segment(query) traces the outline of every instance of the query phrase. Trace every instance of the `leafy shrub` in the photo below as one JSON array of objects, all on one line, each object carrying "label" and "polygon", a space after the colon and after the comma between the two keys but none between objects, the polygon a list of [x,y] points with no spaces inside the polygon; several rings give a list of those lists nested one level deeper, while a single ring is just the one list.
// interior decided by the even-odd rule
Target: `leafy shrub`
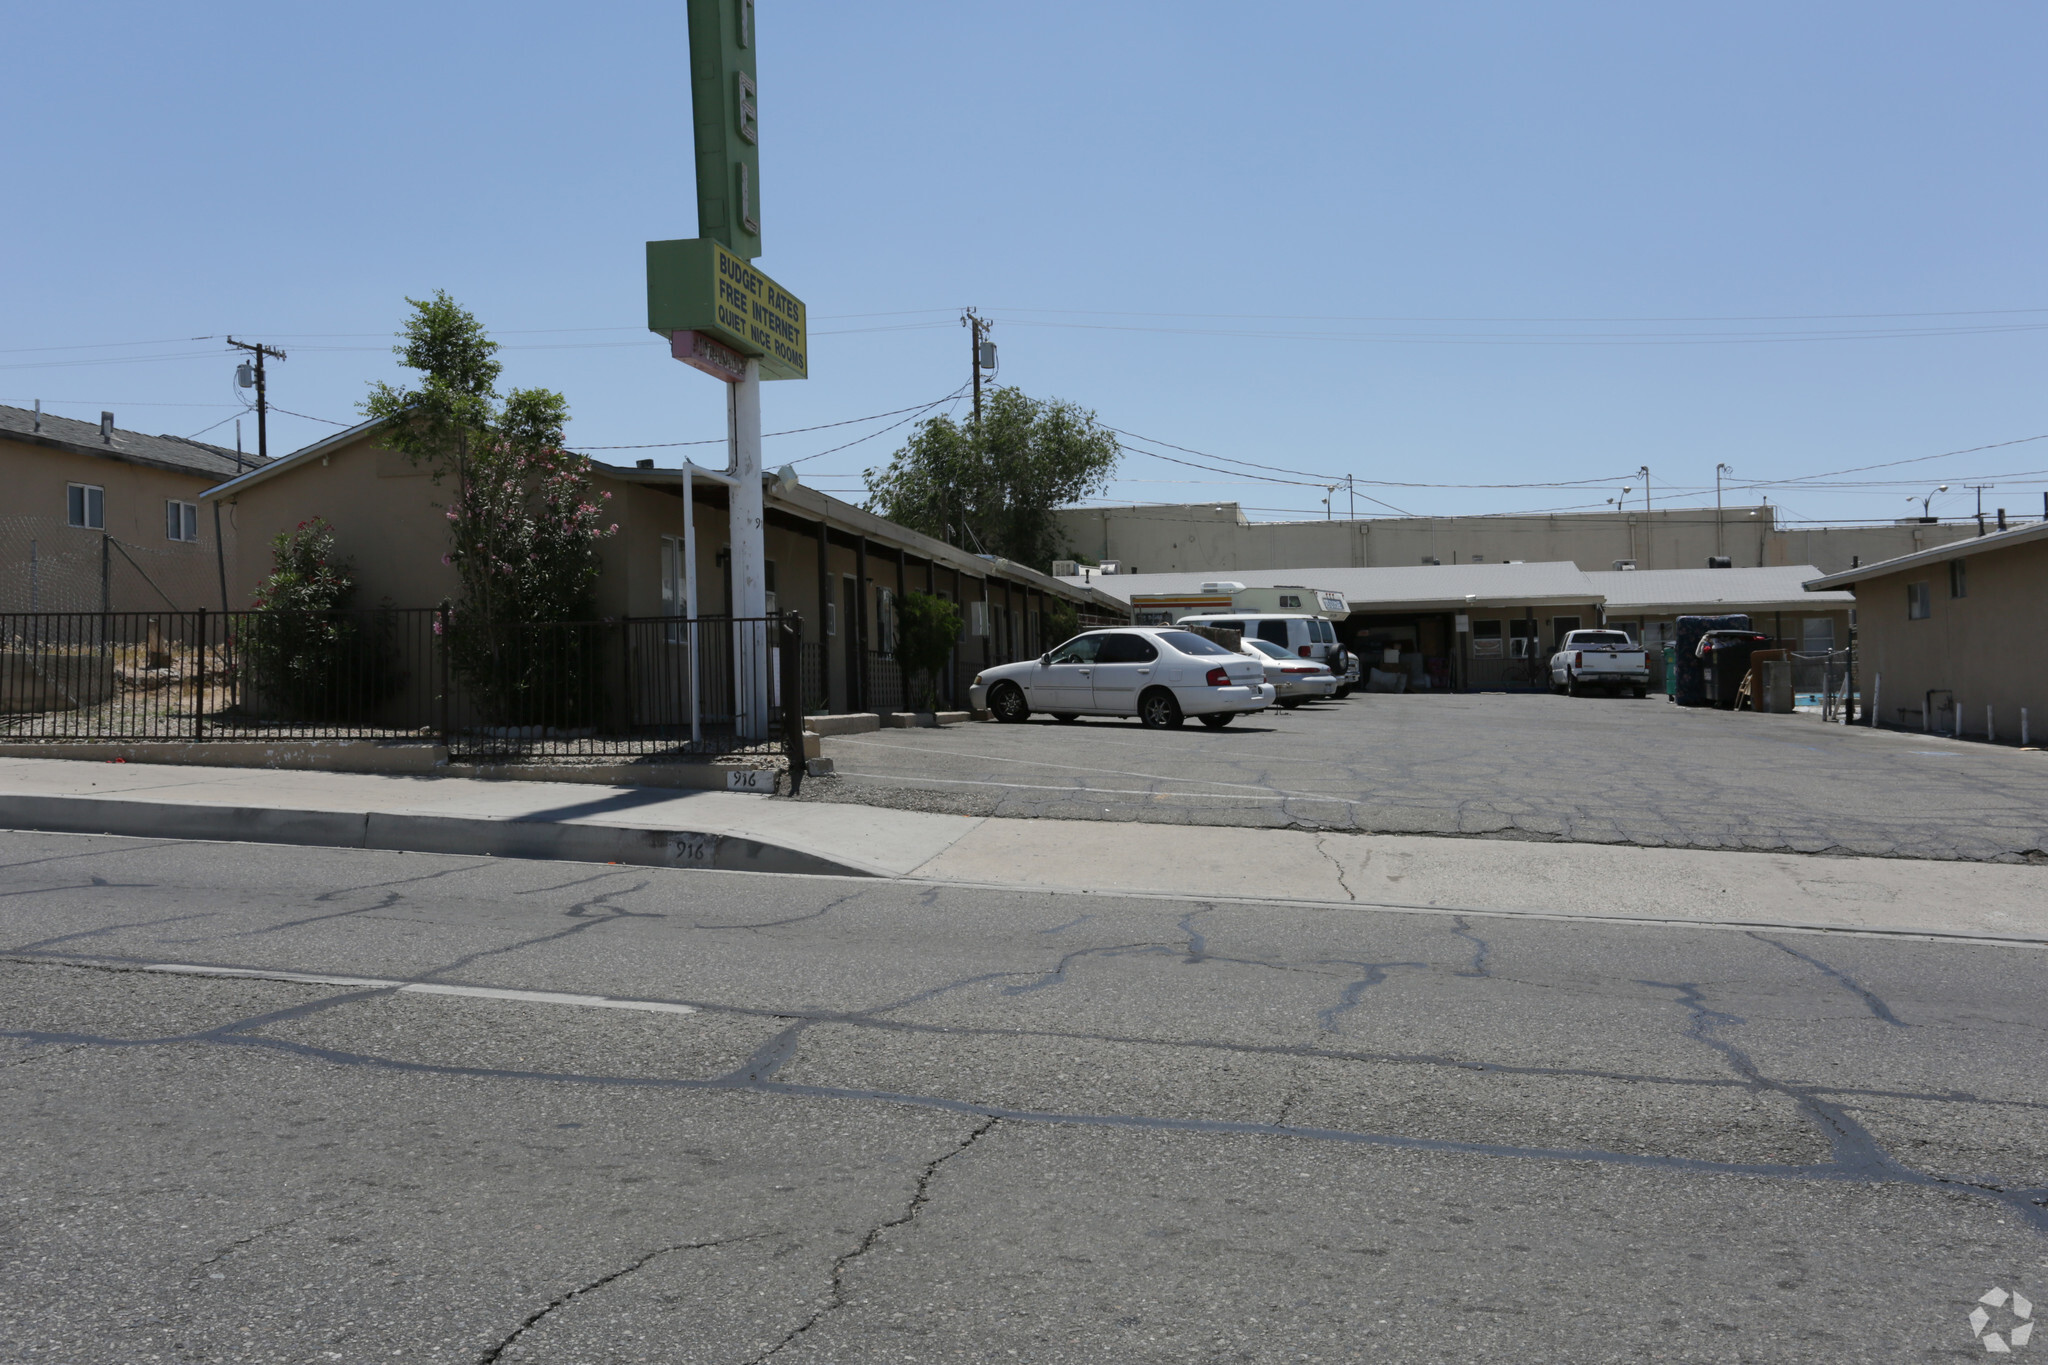
[{"label": "leafy shrub", "polygon": [[913,591],[905,593],[897,609],[897,631],[892,654],[903,674],[907,690],[915,677],[922,680],[922,705],[912,709],[938,710],[938,678],[946,667],[964,625],[956,605],[939,596]]},{"label": "leafy shrub", "polygon": [[357,589],[348,560],[339,558],[332,526],[316,517],[272,538],[273,570],[256,591],[252,612],[238,619],[236,641],[245,694],[262,711],[289,720],[331,721],[362,716],[395,694],[398,683],[392,664],[391,619],[387,613],[369,617],[351,610]]}]

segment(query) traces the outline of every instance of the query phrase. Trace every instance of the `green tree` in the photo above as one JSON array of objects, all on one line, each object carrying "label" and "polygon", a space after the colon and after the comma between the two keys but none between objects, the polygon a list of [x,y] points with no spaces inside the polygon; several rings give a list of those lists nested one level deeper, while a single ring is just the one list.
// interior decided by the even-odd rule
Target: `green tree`
[{"label": "green tree", "polygon": [[904,675],[907,688],[914,679],[922,679],[922,708],[913,700],[911,709],[938,710],[938,680],[947,666],[964,624],[956,605],[939,596],[912,590],[904,595],[896,607],[897,627],[892,656]]},{"label": "green tree", "polygon": [[562,626],[594,616],[599,542],[619,529],[605,520],[605,494],[591,490],[588,458],[561,448],[569,409],[560,393],[531,387],[498,396],[496,348],[476,318],[441,290],[430,300],[407,299],[413,310],[393,352],[422,377],[414,388],[374,384],[361,410],[388,423],[383,442],[427,469],[437,484],[453,483],[445,510],[452,545],[443,560],[457,568],[464,590],[450,617],[452,661],[486,712],[495,720],[553,723],[573,721],[596,695],[597,635],[588,629]]},{"label": "green tree", "polygon": [[1121,453],[1115,437],[1091,412],[1063,400],[1034,400],[1015,387],[1003,386],[989,392],[980,422],[940,417],[921,423],[885,469],[864,471],[870,511],[972,552],[995,554],[1045,571],[1067,548],[1054,510],[1105,490]]}]

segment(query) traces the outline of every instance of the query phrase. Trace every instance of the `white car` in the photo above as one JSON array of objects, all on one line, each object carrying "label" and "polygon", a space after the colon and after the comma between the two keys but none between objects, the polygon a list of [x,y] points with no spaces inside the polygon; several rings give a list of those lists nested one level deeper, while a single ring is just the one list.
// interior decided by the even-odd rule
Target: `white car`
[{"label": "white car", "polygon": [[1171,628],[1125,628],[1084,632],[1039,658],[985,669],[975,677],[969,694],[973,708],[990,710],[999,722],[1021,723],[1034,711],[1050,713],[1056,721],[1069,722],[1083,715],[1136,716],[1149,728],[1178,728],[1190,714],[1212,728],[1221,728],[1235,716],[1264,709],[1275,701],[1275,689],[1265,683],[1262,664],[1190,631]]},{"label": "white car", "polygon": [[1339,680],[1326,665],[1292,654],[1286,649],[1268,640],[1249,638],[1242,642],[1243,652],[1262,661],[1266,682],[1274,687],[1278,705],[1286,709],[1295,709],[1310,700],[1330,698],[1338,690]]}]

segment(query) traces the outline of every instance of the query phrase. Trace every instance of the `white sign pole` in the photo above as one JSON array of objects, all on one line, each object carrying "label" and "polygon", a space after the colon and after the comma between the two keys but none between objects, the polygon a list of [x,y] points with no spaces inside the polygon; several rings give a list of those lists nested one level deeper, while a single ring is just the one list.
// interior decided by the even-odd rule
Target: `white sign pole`
[{"label": "white sign pole", "polygon": [[733,594],[736,729],[740,738],[764,739],[768,732],[767,649],[766,609],[764,492],[762,478],[759,359],[749,357],[743,380],[730,385],[729,432],[731,485],[729,508]]},{"label": "white sign pole", "polygon": [[688,682],[692,746],[702,743],[701,722],[697,587],[697,554],[694,518],[694,465],[685,459],[682,472],[682,492],[684,527],[683,548],[683,607],[686,629],[686,647],[689,671]]}]

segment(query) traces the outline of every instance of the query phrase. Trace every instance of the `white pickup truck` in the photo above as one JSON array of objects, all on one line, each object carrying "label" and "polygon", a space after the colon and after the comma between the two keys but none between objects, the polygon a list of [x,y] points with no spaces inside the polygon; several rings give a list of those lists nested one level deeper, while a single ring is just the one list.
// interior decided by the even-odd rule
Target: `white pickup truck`
[{"label": "white pickup truck", "polygon": [[1552,691],[1577,696],[1598,686],[1616,695],[1627,688],[1636,699],[1646,697],[1649,679],[1646,653],[1622,631],[1609,629],[1585,629],[1568,632],[1550,662]]}]

